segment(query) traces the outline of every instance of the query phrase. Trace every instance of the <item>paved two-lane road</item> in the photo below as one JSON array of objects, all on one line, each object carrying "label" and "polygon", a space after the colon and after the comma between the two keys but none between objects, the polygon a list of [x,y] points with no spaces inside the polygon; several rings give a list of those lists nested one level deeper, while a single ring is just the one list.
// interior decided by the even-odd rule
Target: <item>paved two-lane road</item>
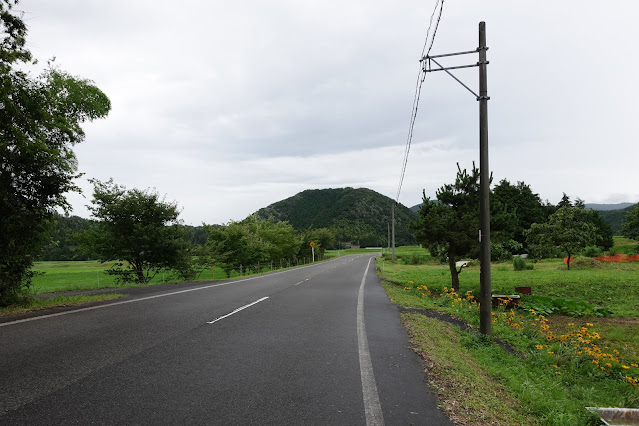
[{"label": "paved two-lane road", "polygon": [[20,321],[0,324],[0,424],[14,425],[109,424],[310,424],[370,425],[375,424],[449,424],[424,382],[420,361],[408,347],[408,338],[401,327],[397,310],[388,300],[375,275],[372,255],[344,257],[328,262],[233,282],[197,284],[185,290],[163,291],[102,306]]}]

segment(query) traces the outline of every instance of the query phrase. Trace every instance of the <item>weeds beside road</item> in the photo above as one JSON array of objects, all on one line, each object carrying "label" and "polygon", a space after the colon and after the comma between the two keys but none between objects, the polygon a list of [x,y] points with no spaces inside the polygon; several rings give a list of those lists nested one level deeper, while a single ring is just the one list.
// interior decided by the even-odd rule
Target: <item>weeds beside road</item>
[{"label": "weeds beside road", "polygon": [[[606,406],[639,407],[639,307],[639,263],[618,265],[584,262],[574,270],[566,271],[562,262],[553,260],[536,263],[533,270],[514,271],[512,264],[497,263],[492,266],[493,293],[512,294],[517,286],[531,286],[534,295],[524,302],[527,309],[495,309],[493,317],[494,336],[508,345],[500,345],[474,331],[461,331],[458,327],[415,313],[402,313],[403,321],[413,340],[415,350],[425,358],[445,410],[458,424],[599,424],[598,418],[585,410],[585,406]],[[408,248],[398,253],[398,259],[410,262],[414,257],[409,251],[418,252],[425,265],[405,265],[378,260],[386,291],[395,303],[420,310],[436,310],[459,319],[477,330],[479,322],[478,306],[475,301],[479,285],[479,266],[471,265],[460,275],[460,293],[451,292],[448,267],[428,259],[424,249]]]}]

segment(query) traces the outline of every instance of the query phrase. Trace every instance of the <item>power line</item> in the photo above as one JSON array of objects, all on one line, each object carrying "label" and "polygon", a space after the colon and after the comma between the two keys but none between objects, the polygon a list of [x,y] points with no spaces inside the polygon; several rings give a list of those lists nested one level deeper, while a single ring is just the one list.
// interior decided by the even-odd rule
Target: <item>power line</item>
[{"label": "power line", "polygon": [[[412,140],[414,126],[416,119],[422,87],[426,74],[422,65],[422,59],[429,54],[432,48],[436,34],[441,18],[443,10],[444,0],[437,0],[429,21],[429,25],[427,30],[419,66],[413,103],[409,128],[400,178],[395,201],[398,202],[402,187]],[[435,15],[437,10],[439,6],[439,12],[429,47],[426,53],[429,37]]]}]

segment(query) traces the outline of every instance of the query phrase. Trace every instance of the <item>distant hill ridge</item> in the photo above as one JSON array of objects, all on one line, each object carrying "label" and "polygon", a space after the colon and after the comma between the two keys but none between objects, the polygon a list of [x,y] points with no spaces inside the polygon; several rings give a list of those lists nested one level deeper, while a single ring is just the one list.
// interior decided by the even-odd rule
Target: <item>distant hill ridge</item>
[{"label": "distant hill ridge", "polygon": [[[296,230],[303,230],[321,228],[330,228],[334,230],[339,241],[348,241],[366,246],[387,246],[388,229],[391,219],[391,206],[394,200],[368,188],[338,188],[306,190],[284,200],[279,201],[259,210],[257,214],[264,218],[272,217],[277,220],[288,221]],[[414,240],[409,225],[418,216],[402,204],[395,207],[396,227],[395,225],[396,244],[412,244]]]},{"label": "distant hill ridge", "polygon": [[608,204],[586,203],[585,208],[599,211],[603,211],[620,210],[625,209],[636,204],[637,203],[622,202],[624,203]]}]

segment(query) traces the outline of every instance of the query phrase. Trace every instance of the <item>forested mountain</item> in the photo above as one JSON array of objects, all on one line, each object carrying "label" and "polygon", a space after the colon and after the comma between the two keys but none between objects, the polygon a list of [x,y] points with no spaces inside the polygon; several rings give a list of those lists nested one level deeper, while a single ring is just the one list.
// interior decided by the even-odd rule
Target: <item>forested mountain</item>
[{"label": "forested mountain", "polygon": [[[366,246],[386,246],[388,241],[388,227],[391,221],[391,207],[394,201],[390,198],[369,189],[361,188],[356,189],[348,187],[331,189],[306,190],[282,201],[277,202],[259,210],[257,214],[263,218],[272,217],[277,220],[289,222],[295,229],[300,230],[323,228],[329,228],[334,231],[339,242],[349,242]],[[397,245],[411,244],[415,242],[412,232],[409,227],[410,223],[416,218],[416,214],[401,204],[396,206],[395,213],[396,224],[395,231]]]}]

